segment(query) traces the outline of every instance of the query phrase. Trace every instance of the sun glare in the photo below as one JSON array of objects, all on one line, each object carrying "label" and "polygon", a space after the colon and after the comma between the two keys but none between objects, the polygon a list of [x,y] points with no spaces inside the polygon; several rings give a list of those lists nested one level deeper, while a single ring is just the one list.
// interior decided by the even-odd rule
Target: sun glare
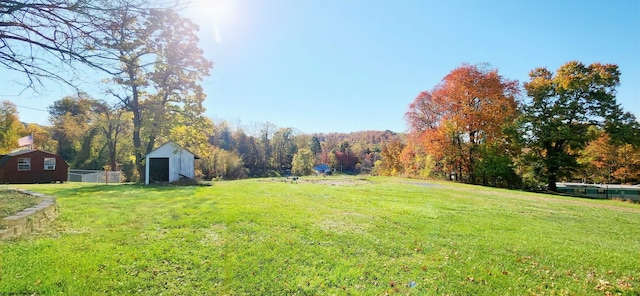
[{"label": "sun glare", "polygon": [[196,0],[189,2],[186,11],[187,15],[196,23],[200,26],[201,31],[206,35],[213,36],[217,44],[222,42],[222,37],[220,28],[233,20],[234,10],[234,0]]}]

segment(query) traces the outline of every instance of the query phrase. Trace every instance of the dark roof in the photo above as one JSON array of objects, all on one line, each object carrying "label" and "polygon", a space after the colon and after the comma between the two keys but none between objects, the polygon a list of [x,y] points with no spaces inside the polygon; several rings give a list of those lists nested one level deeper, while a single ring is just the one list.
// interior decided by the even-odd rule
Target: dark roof
[{"label": "dark roof", "polygon": [[16,156],[25,154],[33,152],[38,150],[33,150],[23,149],[25,150],[20,150],[16,151],[6,154],[6,156]]},{"label": "dark roof", "polygon": [[53,156],[58,156],[55,154],[39,150],[31,150],[25,149],[23,150],[15,151],[4,155],[0,155],[0,168],[1,168],[13,157],[27,154],[35,152],[40,152],[46,154],[52,155]]},{"label": "dark roof", "polygon": [[330,167],[328,165],[324,164],[320,164],[316,166],[313,169],[317,171],[324,171],[330,169]]},{"label": "dark roof", "polygon": [[0,155],[0,168],[2,168],[11,158],[12,157],[21,155],[33,152],[33,150],[24,149],[24,150],[15,151],[4,155]]},{"label": "dark roof", "polygon": [[6,154],[6,156],[17,156],[31,153],[38,152],[54,156],[58,156],[56,154],[39,150],[32,150],[24,149],[26,150],[22,150],[16,151]]}]

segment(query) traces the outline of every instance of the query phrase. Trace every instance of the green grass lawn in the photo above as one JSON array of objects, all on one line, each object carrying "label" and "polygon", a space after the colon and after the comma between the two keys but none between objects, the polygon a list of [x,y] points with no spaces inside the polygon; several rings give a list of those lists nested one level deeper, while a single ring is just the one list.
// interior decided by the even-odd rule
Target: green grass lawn
[{"label": "green grass lawn", "polygon": [[0,242],[0,293],[89,295],[93,294],[200,295],[379,295],[397,293],[403,295],[599,295],[640,295],[640,205],[621,202],[560,197],[448,183],[434,183],[408,179],[331,177],[327,178],[303,178],[296,184],[269,179],[218,182],[209,187],[147,187],[135,185],[34,185],[20,187],[56,196],[61,215],[48,231],[12,241]]},{"label": "green grass lawn", "polygon": [[0,219],[10,216],[24,209],[37,205],[43,198],[40,198],[15,192],[0,188]]}]

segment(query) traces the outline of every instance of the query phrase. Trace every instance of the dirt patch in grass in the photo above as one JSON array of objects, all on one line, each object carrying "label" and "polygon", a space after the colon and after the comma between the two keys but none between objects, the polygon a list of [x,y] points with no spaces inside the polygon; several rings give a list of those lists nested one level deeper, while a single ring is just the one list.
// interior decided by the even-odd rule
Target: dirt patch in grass
[{"label": "dirt patch in grass", "polygon": [[0,190],[0,219],[10,216],[21,211],[25,209],[36,205],[41,202],[42,198],[37,197],[9,190]]},{"label": "dirt patch in grass", "polygon": [[223,246],[225,242],[224,236],[227,229],[226,225],[220,224],[212,224],[210,228],[204,230],[204,234],[200,242],[205,245],[209,245],[217,247]]},{"label": "dirt patch in grass", "polygon": [[369,224],[357,221],[360,220],[367,219],[364,215],[357,213],[341,213],[328,218],[318,223],[318,227],[325,231],[329,232],[340,233],[366,233],[368,228]]},{"label": "dirt patch in grass", "polygon": [[436,188],[442,188],[442,186],[443,185],[432,182],[424,181],[416,181],[412,182],[406,182],[409,184],[416,185],[421,187]]},{"label": "dirt patch in grass", "polygon": [[300,179],[297,181],[302,182],[311,183],[324,185],[337,186],[349,186],[358,185],[371,184],[372,182],[365,178],[338,178],[340,179],[332,178],[327,178],[325,179]]},{"label": "dirt patch in grass", "polygon": [[296,183],[307,183],[324,185],[337,186],[355,186],[359,185],[372,184],[373,182],[363,177],[359,178],[353,177],[325,177],[303,176],[297,177],[282,177],[267,179],[262,179],[257,182],[282,182],[295,184]]}]

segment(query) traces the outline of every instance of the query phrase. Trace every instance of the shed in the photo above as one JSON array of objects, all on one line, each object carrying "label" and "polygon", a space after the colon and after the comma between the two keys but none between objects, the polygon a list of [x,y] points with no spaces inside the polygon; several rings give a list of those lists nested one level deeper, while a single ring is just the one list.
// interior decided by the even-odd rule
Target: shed
[{"label": "shed", "polygon": [[0,156],[0,183],[19,183],[23,184],[32,183],[66,182],[68,177],[68,165],[61,156],[54,154],[38,150],[21,150]]},{"label": "shed", "polygon": [[145,157],[145,184],[155,183],[170,182],[178,181],[182,177],[195,178],[195,159],[201,158],[181,146],[173,142],[168,142],[149,153]]}]

